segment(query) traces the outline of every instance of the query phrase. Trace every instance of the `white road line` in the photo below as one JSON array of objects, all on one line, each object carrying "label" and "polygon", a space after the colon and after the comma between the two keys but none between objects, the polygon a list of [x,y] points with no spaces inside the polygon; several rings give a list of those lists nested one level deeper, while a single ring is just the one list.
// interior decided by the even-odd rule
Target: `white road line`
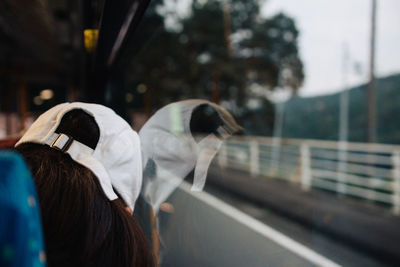
[{"label": "white road line", "polygon": [[200,193],[190,191],[191,185],[185,182],[184,182],[179,186],[182,190],[203,202],[211,206],[215,209],[253,230],[273,241],[292,252],[318,266],[335,267],[341,266],[336,263],[319,254],[305,246],[288,237],[283,234],[246,214],[230,205],[205,192]]}]

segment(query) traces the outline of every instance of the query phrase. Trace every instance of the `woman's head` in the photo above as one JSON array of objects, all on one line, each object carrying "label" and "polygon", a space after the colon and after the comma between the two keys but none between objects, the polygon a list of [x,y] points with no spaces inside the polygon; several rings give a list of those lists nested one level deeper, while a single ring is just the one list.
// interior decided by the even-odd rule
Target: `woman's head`
[{"label": "woman's head", "polygon": [[[16,146],[29,142],[33,143],[44,144],[69,154],[74,161],[90,169],[96,176],[106,196],[111,200],[118,199],[117,191],[129,207],[133,210],[142,185],[142,167],[140,141],[137,133],[133,131],[130,125],[109,108],[100,105],[75,102],[60,104],[47,111],[38,118],[19,141]],[[92,119],[92,123],[87,125],[88,120],[84,120],[84,115],[79,115],[81,113]],[[98,134],[93,134],[96,129]]]},{"label": "woman's head", "polygon": [[[92,171],[73,160],[69,154],[55,149],[47,145],[27,142],[18,145],[17,149],[24,157],[31,169],[37,189],[41,208],[46,247],[49,266],[147,266],[152,265],[152,256],[142,231],[134,219],[126,210],[126,205],[122,198],[112,200],[106,195],[98,178]],[[80,109],[73,109],[65,114],[55,132],[65,134],[95,150],[100,138],[100,130],[94,118],[86,112]],[[115,194],[121,194],[114,189]]]}]

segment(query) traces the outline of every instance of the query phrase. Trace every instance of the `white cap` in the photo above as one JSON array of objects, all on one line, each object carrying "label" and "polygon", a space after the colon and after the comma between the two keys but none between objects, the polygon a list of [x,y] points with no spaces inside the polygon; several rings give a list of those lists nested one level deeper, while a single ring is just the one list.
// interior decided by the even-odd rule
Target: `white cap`
[{"label": "white cap", "polygon": [[[142,145],[143,171],[143,184],[142,195],[147,202],[152,205],[154,212],[157,213],[161,203],[166,200],[179,185],[186,176],[194,169],[194,173],[192,191],[201,191],[205,185],[207,172],[212,160],[220,148],[224,139],[241,129],[232,116],[222,107],[206,100],[198,100],[187,100],[173,103],[166,106],[157,111],[146,123],[139,132]],[[207,105],[215,109],[221,122],[220,126],[216,130],[218,136],[214,133],[204,133],[203,137],[200,141],[196,141],[190,128],[190,124],[194,110],[201,105]]]},{"label": "white cap", "polygon": [[[22,143],[30,142],[49,145],[49,146],[69,154],[73,160],[91,170],[97,177],[106,196],[111,200],[119,198],[113,189],[114,187],[129,207],[133,210],[135,202],[140,192],[142,181],[142,164],[140,148],[140,140],[138,134],[132,129],[128,123],[116,114],[113,110],[101,105],[76,102],[60,104],[43,113],[32,125],[16,145],[17,146]],[[65,114],[74,109],[81,109],[93,116],[100,130],[100,136],[96,147],[94,150],[65,134],[55,132]]]}]

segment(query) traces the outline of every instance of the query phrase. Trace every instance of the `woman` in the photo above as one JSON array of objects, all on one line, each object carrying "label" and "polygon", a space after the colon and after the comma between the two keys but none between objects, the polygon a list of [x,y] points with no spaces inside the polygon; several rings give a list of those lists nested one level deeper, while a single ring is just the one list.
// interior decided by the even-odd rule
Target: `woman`
[{"label": "woman", "polygon": [[126,122],[109,109],[99,105],[80,103],[68,103],[57,106],[42,114],[16,145],[16,149],[23,155],[32,172],[37,189],[41,209],[48,265],[53,266],[153,266],[153,257],[144,235],[131,213],[140,190],[142,181],[141,170],[140,141],[137,135]]}]

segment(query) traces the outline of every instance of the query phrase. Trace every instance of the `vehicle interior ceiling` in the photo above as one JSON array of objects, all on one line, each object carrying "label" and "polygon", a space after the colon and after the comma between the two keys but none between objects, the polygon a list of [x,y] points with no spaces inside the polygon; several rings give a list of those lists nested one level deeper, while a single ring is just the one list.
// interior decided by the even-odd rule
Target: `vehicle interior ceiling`
[{"label": "vehicle interior ceiling", "polygon": [[[16,112],[21,113],[25,111],[42,112],[57,103],[65,101],[87,101],[105,104],[105,86],[108,77],[106,73],[111,73],[128,41],[132,42],[132,32],[136,27],[148,5],[149,1],[120,1],[116,3],[103,0],[84,1],[52,0],[26,0],[20,1],[4,0],[0,5],[0,37],[0,104],[5,112]],[[39,106],[33,103],[34,96],[41,90],[46,88],[52,88],[56,97]],[[93,44],[85,44],[85,30],[95,35]],[[119,33],[123,23],[127,29],[125,34]],[[111,65],[109,58],[113,51],[113,61]],[[126,19],[130,15],[128,25]],[[133,13],[131,7],[136,7]],[[114,45],[118,40],[119,46]]]}]

